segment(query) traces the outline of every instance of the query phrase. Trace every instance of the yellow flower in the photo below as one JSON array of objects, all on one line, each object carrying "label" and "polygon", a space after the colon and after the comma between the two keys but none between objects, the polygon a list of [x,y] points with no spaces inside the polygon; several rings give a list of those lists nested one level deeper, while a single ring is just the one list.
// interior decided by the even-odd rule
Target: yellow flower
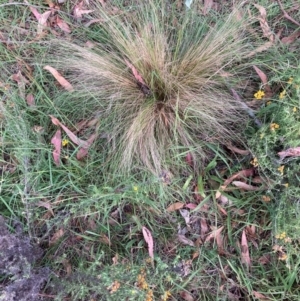
[{"label": "yellow flower", "polygon": [[265,202],[270,202],[271,200],[272,199],[268,196],[264,195],[263,197],[262,195],[262,200]]},{"label": "yellow flower", "polygon": [[278,260],[286,261],[288,256],[287,255],[287,254],[283,252],[283,253],[280,254],[278,258],[280,259]]},{"label": "yellow flower", "polygon": [[283,175],[284,169],[284,167],[286,166],[282,165],[280,167],[279,166],[277,170],[282,174],[280,175]]},{"label": "yellow flower", "polygon": [[133,186],[133,191],[138,192],[138,186]]},{"label": "yellow flower", "polygon": [[286,90],[284,90],[280,93],[279,98],[279,99],[283,99],[284,98],[286,94]]},{"label": "yellow flower", "polygon": [[112,294],[116,292],[120,287],[120,283],[118,281],[114,281],[107,289],[111,292],[109,293]]},{"label": "yellow flower", "polygon": [[63,147],[68,145],[69,144],[69,140],[67,139],[63,139],[62,141],[62,145]]},{"label": "yellow flower", "polygon": [[296,113],[298,109],[296,108],[298,107],[294,107],[293,110],[294,113]]},{"label": "yellow flower", "polygon": [[271,101],[267,101],[267,103],[265,104],[269,105],[273,102]]},{"label": "yellow flower", "polygon": [[276,239],[285,239],[286,237],[286,232],[285,231],[281,233],[280,233],[275,236]]},{"label": "yellow flower", "polygon": [[171,298],[171,294],[170,291],[166,291],[163,296],[162,299],[163,301],[167,301],[169,298],[170,296]]},{"label": "yellow flower", "polygon": [[287,83],[290,84],[293,82],[293,77],[290,77]]},{"label": "yellow flower", "polygon": [[146,301],[153,301],[153,292],[150,288],[147,292],[146,299]]},{"label": "yellow flower", "polygon": [[274,131],[280,127],[277,123],[273,123],[270,125],[270,129],[273,131]]},{"label": "yellow flower", "polygon": [[289,183],[283,183],[285,184],[281,184],[287,188],[289,187]]},{"label": "yellow flower", "polygon": [[254,95],[255,98],[259,100],[263,98],[265,95],[264,91],[260,90],[258,90]]},{"label": "yellow flower", "polygon": [[257,158],[255,156],[251,162],[250,160],[250,164],[254,166],[255,167],[257,167],[259,165],[258,162]]}]

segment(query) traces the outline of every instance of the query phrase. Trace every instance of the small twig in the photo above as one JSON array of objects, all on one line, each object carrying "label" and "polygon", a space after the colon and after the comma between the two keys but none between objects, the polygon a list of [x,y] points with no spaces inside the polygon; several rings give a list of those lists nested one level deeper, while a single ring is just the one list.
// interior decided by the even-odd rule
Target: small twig
[{"label": "small twig", "polygon": [[231,90],[233,94],[233,95],[236,99],[237,100],[241,103],[242,106],[246,111],[250,117],[254,119],[254,121],[258,127],[261,127],[262,125],[261,121],[257,119],[256,115],[255,117],[255,112],[244,103],[239,96],[235,90],[231,88]]},{"label": "small twig", "polygon": [[300,23],[296,21],[296,20],[289,16],[289,14],[285,11],[283,6],[280,0],[277,0],[278,4],[279,4],[280,8],[282,11],[284,15],[284,17],[292,22],[297,25],[300,26]]}]

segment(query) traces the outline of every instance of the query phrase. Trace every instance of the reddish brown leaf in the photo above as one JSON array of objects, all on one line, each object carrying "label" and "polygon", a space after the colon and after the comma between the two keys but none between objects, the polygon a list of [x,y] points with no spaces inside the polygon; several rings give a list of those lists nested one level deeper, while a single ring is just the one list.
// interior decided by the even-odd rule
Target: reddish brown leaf
[{"label": "reddish brown leaf", "polygon": [[201,238],[204,239],[205,235],[209,232],[209,227],[205,218],[201,218],[200,221],[201,230],[200,233]]},{"label": "reddish brown leaf", "polygon": [[25,86],[30,82],[22,75],[21,71],[18,71],[18,73],[12,75],[12,79],[17,82],[19,91],[19,94],[22,99],[25,99]]},{"label": "reddish brown leaf", "polygon": [[58,167],[60,164],[61,145],[61,140],[62,142],[61,135],[61,130],[57,130],[54,136],[52,137],[51,142],[54,146],[53,156],[54,162]]},{"label": "reddish brown leaf", "polygon": [[32,94],[28,94],[26,97],[26,101],[28,105],[28,106],[33,107],[31,106],[35,106],[35,102],[34,97]]},{"label": "reddish brown leaf", "polygon": [[246,57],[247,58],[251,57],[257,54],[258,53],[260,53],[269,49],[270,47],[274,45],[274,42],[270,41],[267,41],[267,42],[260,46],[255,49],[249,53]]},{"label": "reddish brown leaf", "polygon": [[45,201],[40,201],[42,200],[38,201],[37,206],[47,208],[45,209],[49,209],[48,210],[53,217],[54,215],[54,213],[52,208],[51,203],[49,200]]},{"label": "reddish brown leaf", "polygon": [[54,233],[50,240],[49,245],[51,246],[55,244],[64,234],[64,230],[62,229],[60,229]]},{"label": "reddish brown leaf", "polygon": [[86,142],[87,142],[88,146],[89,147],[84,147],[80,148],[78,152],[76,157],[77,157],[78,160],[80,160],[85,157],[88,153],[89,148],[92,144],[97,136],[96,134],[92,134],[88,139]]},{"label": "reddish brown leaf", "polygon": [[203,15],[207,15],[207,14],[209,11],[213,6],[214,5],[214,1],[212,0],[204,0],[204,6],[202,12],[203,10]]},{"label": "reddish brown leaf", "polygon": [[83,14],[88,14],[94,11],[92,10],[87,10],[83,8],[84,2],[85,1],[82,1],[77,4],[76,4],[74,8],[73,15],[75,19],[81,19]]},{"label": "reddish brown leaf", "polygon": [[195,246],[194,242],[186,237],[182,234],[177,234],[178,241],[185,245],[189,245],[193,247],[194,246]]},{"label": "reddish brown leaf", "polygon": [[300,147],[296,147],[294,148],[290,148],[286,150],[279,152],[278,153],[279,157],[280,155],[280,160],[282,160],[286,157],[296,157],[300,156]]},{"label": "reddish brown leaf", "polygon": [[105,235],[104,234],[100,234],[99,237],[99,241],[110,246],[111,246],[111,242],[109,238]]},{"label": "reddish brown leaf", "polygon": [[189,293],[186,291],[182,291],[178,294],[180,294],[180,297],[186,301],[193,301],[195,300],[193,296]]},{"label": "reddish brown leaf", "polygon": [[146,87],[146,85],[142,77],[137,70],[130,62],[125,59],[125,61],[126,65],[130,68],[133,74],[137,81],[143,85],[145,85]]},{"label": "reddish brown leaf", "polygon": [[263,34],[266,37],[273,43],[275,38],[274,35],[267,22],[267,15],[266,10],[263,6],[256,4],[253,5],[260,11],[261,16],[257,18],[259,20],[261,28],[262,28]]},{"label": "reddish brown leaf", "polygon": [[176,202],[172,204],[165,210],[168,212],[172,212],[180,209],[184,207],[185,204],[181,202]]},{"label": "reddish brown leaf", "polygon": [[232,152],[237,153],[243,155],[249,155],[250,153],[250,151],[248,150],[243,150],[233,146],[234,145],[227,145],[226,147],[232,151]]},{"label": "reddish brown leaf", "polygon": [[270,86],[268,84],[268,79],[265,73],[257,67],[255,66],[253,66],[253,67],[260,78],[262,82],[264,85],[264,89],[267,95],[265,96],[269,97],[273,94],[272,93]]},{"label": "reddish brown leaf", "polygon": [[188,152],[186,156],[186,162],[189,166],[193,168],[194,167],[193,158],[192,154],[189,152]]},{"label": "reddish brown leaf", "polygon": [[38,19],[37,33],[38,35],[42,33],[45,28],[47,24],[47,21],[52,12],[50,11],[46,11],[45,13],[41,14],[39,20]]},{"label": "reddish brown leaf", "polygon": [[224,226],[223,226],[219,228],[214,230],[209,234],[207,236],[204,242],[206,243],[212,241],[216,241],[218,248],[220,251],[223,250],[223,238],[221,234],[222,230],[223,230]]},{"label": "reddish brown leaf", "polygon": [[282,43],[288,45],[292,43],[299,37],[300,37],[300,31],[298,30],[299,31],[295,31],[294,33],[289,36],[282,38],[281,41]]},{"label": "reddish brown leaf", "polygon": [[241,178],[247,178],[254,175],[255,171],[255,169],[253,168],[248,169],[242,170],[234,174],[225,181],[224,184],[226,186],[230,184],[233,180]]},{"label": "reddish brown leaf", "polygon": [[24,4],[25,2],[29,7],[29,8],[37,20],[38,21],[40,20],[41,16],[41,15],[36,8],[30,5],[27,0],[24,0]]},{"label": "reddish brown leaf", "polygon": [[185,209],[186,208],[193,210],[196,208],[197,208],[197,204],[189,203],[185,205]]},{"label": "reddish brown leaf", "polygon": [[88,149],[90,145],[89,144],[88,142],[83,140],[79,138],[71,131],[56,118],[54,116],[50,115],[49,115],[51,118],[53,124],[61,127],[72,141],[72,142],[81,147]]},{"label": "reddish brown leaf", "polygon": [[58,16],[56,16],[56,23],[59,28],[63,31],[67,33],[71,33],[71,30],[68,24],[62,19]]},{"label": "reddish brown leaf", "polygon": [[142,228],[143,236],[148,246],[148,251],[150,258],[154,259],[154,247],[153,238],[151,233],[144,225]]},{"label": "reddish brown leaf", "polygon": [[257,191],[262,189],[264,187],[259,187],[250,185],[245,183],[241,181],[233,181],[232,184],[237,187],[243,190],[250,191]]},{"label": "reddish brown leaf", "polygon": [[247,241],[245,229],[244,229],[242,233],[241,244],[241,262],[245,264],[248,268],[251,266],[251,261],[249,252],[248,243]]},{"label": "reddish brown leaf", "polygon": [[227,216],[228,215],[226,210],[219,204],[217,204],[217,206],[222,215]]},{"label": "reddish brown leaf", "polygon": [[252,291],[252,292],[254,296],[254,297],[260,301],[266,301],[271,300],[271,299],[260,293],[256,291]]},{"label": "reddish brown leaf", "polygon": [[50,72],[63,88],[64,88],[68,91],[72,92],[74,90],[72,85],[55,69],[52,67],[47,65],[42,69],[44,69]]}]

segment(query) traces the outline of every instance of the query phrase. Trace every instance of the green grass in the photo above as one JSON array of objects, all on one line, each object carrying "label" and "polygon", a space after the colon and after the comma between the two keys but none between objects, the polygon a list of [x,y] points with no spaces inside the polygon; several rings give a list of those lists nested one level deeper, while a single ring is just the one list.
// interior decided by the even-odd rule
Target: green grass
[{"label": "green grass", "polygon": [[[52,274],[41,293],[45,300],[160,300],[175,300],[188,300],[188,293],[195,300],[263,300],[259,293],[272,300],[299,300],[299,233],[299,158],[291,157],[279,162],[277,152],[299,145],[299,56],[293,47],[280,44],[243,61],[240,50],[247,45],[250,52],[264,41],[259,24],[251,21],[246,24],[255,30],[256,36],[244,29],[240,35],[241,45],[226,44],[228,25],[232,34],[239,33],[237,23],[228,17],[232,10],[227,6],[218,11],[212,10],[204,17],[193,5],[190,11],[180,10],[170,1],[162,13],[157,11],[157,6],[147,6],[143,11],[133,0],[130,5],[115,4],[124,14],[108,16],[110,5],[100,14],[108,23],[86,27],[71,17],[74,4],[69,2],[62,6],[59,14],[73,29],[69,36],[54,28],[60,34],[58,46],[52,31],[35,41],[37,24],[27,5],[7,5],[0,7],[0,31],[11,43],[0,43],[0,90],[1,154],[0,211],[12,228],[15,220],[20,220],[29,237],[43,248],[45,254],[36,267],[50,267]],[[243,99],[252,100],[254,92],[264,88],[251,65],[256,65],[267,74],[273,93],[270,105],[265,99],[258,101],[256,116],[263,123],[260,128],[248,117],[239,125],[228,124],[228,118],[237,121],[236,116],[220,114],[220,107],[228,113],[233,106],[230,88],[235,89]],[[78,147],[71,142],[61,150],[62,165],[56,166],[53,161],[51,139],[58,128],[51,123],[49,115],[53,115],[72,130],[83,120],[93,120],[94,124],[80,130],[77,135],[85,141],[95,132],[99,136],[83,160],[77,160]],[[197,96],[197,104],[190,102],[188,110],[180,109],[180,97],[172,108],[174,115],[162,120],[157,129],[169,122],[170,131],[147,136],[151,131],[147,119],[134,119],[140,111],[148,117],[148,107],[157,106],[163,93],[167,104],[174,94],[180,94],[187,104],[188,95]],[[238,171],[250,168],[253,157],[257,158],[258,164],[252,177],[245,179],[245,183],[257,186],[254,179],[260,176],[267,188],[259,191],[244,191],[230,184],[222,200],[216,199],[216,193],[225,180]],[[284,19],[279,19],[280,11],[273,1],[260,1],[267,8],[269,25],[273,28],[284,26],[287,35],[295,30],[295,25]],[[77,92],[66,92],[43,67],[58,60],[57,69],[74,84]],[[194,71],[188,67],[190,61],[200,65],[199,60],[203,39],[207,48],[211,47],[214,61],[207,64],[207,70]],[[126,67],[123,57],[128,58],[141,74],[154,96],[149,97],[136,86],[131,70]],[[152,266],[142,231],[143,225],[149,229],[154,239],[154,266]],[[244,230],[246,234],[251,261],[250,267],[242,263],[241,239]],[[251,149],[249,155],[232,154],[223,144],[233,139],[238,147]],[[195,205],[196,209],[168,212],[167,208],[176,202]],[[145,125],[147,131],[128,140],[128,130],[134,125]],[[165,61],[160,51],[166,42],[176,56]],[[29,81],[24,88],[11,78],[20,71]],[[88,50],[81,48],[87,39],[97,43],[99,48]],[[205,241],[209,234],[220,227],[224,227],[216,240]],[[34,94],[35,106],[28,106],[23,95]],[[217,76],[221,68],[233,74],[229,79]],[[141,53],[149,56],[150,68],[139,58]],[[194,163],[191,167],[186,160],[188,152],[193,155]],[[112,107],[105,101],[113,91],[114,95]],[[157,148],[161,150],[157,161],[152,157]],[[151,19],[152,31],[142,26]],[[129,114],[131,100],[138,108]],[[124,90],[121,99],[116,93],[118,86]],[[4,275],[1,285],[9,282],[9,275]],[[37,1],[39,12],[48,10]],[[269,126],[276,122],[280,127],[272,131]],[[101,66],[92,66],[91,55]],[[93,18],[89,13],[82,21],[86,22]],[[164,12],[168,18],[158,24]],[[232,51],[240,56],[231,60]],[[198,32],[195,25],[204,21]],[[184,214],[189,216],[189,222],[184,221]],[[287,91],[283,98],[279,97],[283,90]],[[139,39],[134,30],[142,32]],[[284,165],[283,174],[277,168]],[[111,71],[107,78],[102,72]],[[174,74],[180,74],[174,83]],[[218,97],[222,88],[221,103]],[[251,7],[253,15],[258,12]],[[69,139],[63,131],[63,138]]]}]

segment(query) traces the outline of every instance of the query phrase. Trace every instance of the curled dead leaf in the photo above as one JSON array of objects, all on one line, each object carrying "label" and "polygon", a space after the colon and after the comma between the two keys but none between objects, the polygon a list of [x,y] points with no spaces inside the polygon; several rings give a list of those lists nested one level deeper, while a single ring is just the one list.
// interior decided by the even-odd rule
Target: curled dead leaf
[{"label": "curled dead leaf", "polygon": [[169,206],[168,207],[166,210],[168,212],[172,212],[183,208],[185,204],[181,202],[176,202],[174,203]]},{"label": "curled dead leaf", "polygon": [[61,146],[62,139],[61,136],[61,129],[57,130],[54,136],[52,137],[51,142],[54,146],[53,156],[54,162],[56,166],[59,166],[61,162],[60,163]]},{"label": "curled dead leaf", "polygon": [[66,90],[71,92],[75,90],[74,89],[72,85],[54,68],[48,65],[43,68],[44,69],[50,72],[63,88],[67,89]]},{"label": "curled dead leaf", "polygon": [[148,251],[150,258],[154,259],[154,244],[152,235],[150,231],[151,230],[148,230],[144,225],[142,228],[143,236],[148,246]]},{"label": "curled dead leaf", "polygon": [[259,187],[251,185],[248,184],[241,181],[233,181],[232,184],[237,187],[243,190],[250,191],[257,191],[263,189],[263,187]]},{"label": "curled dead leaf", "polygon": [[247,241],[245,229],[244,229],[242,233],[241,244],[241,262],[245,264],[248,268],[251,266],[251,261],[249,252],[248,243]]}]

